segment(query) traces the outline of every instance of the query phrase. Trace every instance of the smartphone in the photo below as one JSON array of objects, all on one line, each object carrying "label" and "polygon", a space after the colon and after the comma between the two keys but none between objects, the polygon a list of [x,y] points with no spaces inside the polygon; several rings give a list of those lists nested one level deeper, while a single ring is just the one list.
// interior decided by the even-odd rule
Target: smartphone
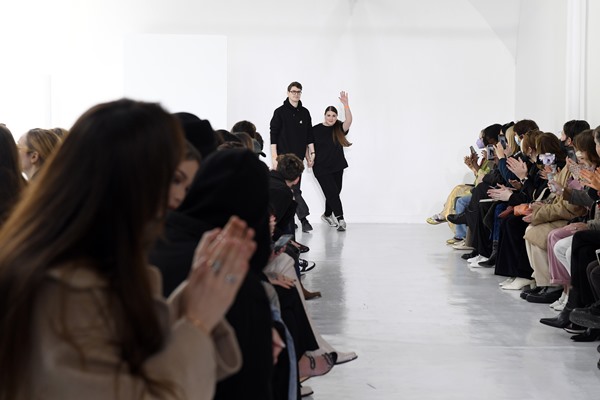
[{"label": "smartphone", "polygon": [[495,149],[493,145],[488,145],[486,149],[487,151],[487,160],[493,160],[495,157]]},{"label": "smartphone", "polygon": [[472,155],[478,154],[477,153],[472,145],[471,147],[470,145],[470,150]]},{"label": "smartphone", "polygon": [[274,243],[273,247],[275,253],[279,251],[288,244],[291,239],[293,239],[293,235],[289,234],[285,234],[287,235],[283,235]]},{"label": "smartphone", "polygon": [[569,149],[567,152],[567,157],[571,159],[572,161],[577,162],[577,157],[574,149]]},{"label": "smartphone", "polygon": [[502,135],[500,135],[499,138],[499,140],[502,145],[503,149],[506,149],[507,147],[507,143],[506,136]]}]

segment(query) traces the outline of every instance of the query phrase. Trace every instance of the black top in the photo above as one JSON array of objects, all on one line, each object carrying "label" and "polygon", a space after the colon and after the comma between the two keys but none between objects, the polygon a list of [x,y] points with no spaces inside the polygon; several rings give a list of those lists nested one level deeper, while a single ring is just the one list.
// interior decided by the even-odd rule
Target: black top
[{"label": "black top", "polygon": [[[343,147],[334,139],[333,132],[333,126],[326,126],[321,123],[313,127],[313,131],[315,151],[315,162],[313,168],[313,172],[315,176],[324,175],[340,171],[348,167],[348,164],[345,158]],[[347,136],[348,131],[343,133]]]},{"label": "black top", "polygon": [[287,232],[290,225],[293,222],[297,204],[293,197],[293,193],[290,187],[288,187],[282,174],[275,170],[270,171],[269,186],[269,202],[276,219],[276,225],[273,237],[275,239],[280,237],[282,233]]},{"label": "black top", "polygon": [[277,154],[281,154],[292,153],[296,155],[302,160],[304,159],[307,145],[314,142],[312,131],[312,121],[309,111],[303,107],[300,101],[297,108],[293,107],[287,98],[282,105],[274,111],[270,124],[270,143],[277,145]]}]

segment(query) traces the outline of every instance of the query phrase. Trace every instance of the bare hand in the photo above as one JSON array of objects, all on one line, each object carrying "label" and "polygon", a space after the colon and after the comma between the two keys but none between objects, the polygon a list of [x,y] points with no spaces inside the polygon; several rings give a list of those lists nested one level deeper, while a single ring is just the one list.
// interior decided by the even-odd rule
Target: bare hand
[{"label": "bare hand", "polygon": [[286,345],[275,328],[272,328],[272,347],[273,361],[273,365],[276,365],[279,355],[284,348],[286,348]]},{"label": "bare hand", "polygon": [[574,232],[582,230],[587,230],[587,224],[582,222],[577,222],[579,223],[573,223],[566,226],[565,229],[571,232]]},{"label": "bare hand", "polygon": [[518,180],[509,180],[509,182],[516,190],[520,190],[523,186],[523,184]]},{"label": "bare hand", "polygon": [[268,273],[267,276],[268,279],[271,284],[274,285],[280,286],[287,289],[290,289],[295,287],[295,280],[291,279],[286,276],[280,274],[274,273]]},{"label": "bare hand", "polygon": [[340,92],[340,96],[339,98],[340,102],[345,106],[343,107],[348,107],[348,93],[344,91],[342,91]]},{"label": "bare hand", "polygon": [[529,214],[523,217],[523,221],[527,223],[531,223],[532,221],[533,214]]},{"label": "bare hand", "polygon": [[512,194],[512,190],[502,185],[497,185],[500,187],[498,188],[493,188],[488,190],[487,192],[490,197],[491,198],[495,200],[506,201],[508,201],[510,197]]},{"label": "bare hand", "polygon": [[520,159],[512,158],[512,157],[507,159],[507,165],[508,169],[512,172],[521,180],[527,177],[527,164],[521,160]]},{"label": "bare hand", "polygon": [[580,172],[581,180],[585,185],[592,188],[596,190],[600,190],[600,168],[598,168],[594,171],[590,171],[582,169]]},{"label": "bare hand", "polygon": [[498,142],[495,146],[496,151],[496,155],[498,159],[506,157],[505,156],[505,152],[504,147],[503,147],[501,142]]},{"label": "bare hand", "polygon": [[209,333],[221,321],[234,300],[238,290],[242,283],[248,270],[250,259],[256,248],[256,244],[253,240],[254,231],[243,221],[234,215],[223,229],[207,232],[202,238],[195,251],[192,268],[188,277],[188,284],[184,291],[183,306],[185,315],[192,321],[199,321]]}]

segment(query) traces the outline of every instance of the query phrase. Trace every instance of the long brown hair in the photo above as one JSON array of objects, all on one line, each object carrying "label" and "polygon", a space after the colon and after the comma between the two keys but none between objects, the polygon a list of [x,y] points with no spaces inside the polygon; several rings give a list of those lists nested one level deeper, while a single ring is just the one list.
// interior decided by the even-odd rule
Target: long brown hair
[{"label": "long brown hair", "polygon": [[43,284],[47,272],[58,264],[77,259],[94,268],[107,280],[117,311],[109,315],[118,315],[116,323],[122,360],[130,372],[148,381],[152,393],[158,390],[143,369],[143,362],[164,345],[165,335],[154,309],[150,285],[146,269],[146,249],[158,232],[148,233],[149,226],[163,215],[168,201],[169,184],[183,153],[183,136],[177,121],[157,104],[143,103],[125,99],[93,107],[78,119],[60,149],[51,156],[39,179],[30,186],[27,198],[16,208],[0,232],[0,347],[0,400],[22,398],[28,385],[31,341],[32,316],[36,303],[36,296]]},{"label": "long brown hair", "polygon": [[[345,134],[343,130],[343,125],[341,121],[337,120],[333,127],[333,139],[334,143],[337,143],[344,147],[349,147],[353,144],[348,141]],[[326,107],[325,114],[330,111],[338,115],[337,109],[333,106]]]},{"label": "long brown hair", "polygon": [[0,124],[0,227],[7,218],[10,211],[17,201],[26,182],[22,175],[17,147],[13,136],[9,129],[4,124]]}]

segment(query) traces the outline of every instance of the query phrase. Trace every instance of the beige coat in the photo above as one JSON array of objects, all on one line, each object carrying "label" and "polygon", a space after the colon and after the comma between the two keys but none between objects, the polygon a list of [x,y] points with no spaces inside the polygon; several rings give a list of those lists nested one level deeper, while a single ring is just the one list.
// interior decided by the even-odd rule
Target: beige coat
[{"label": "beige coat", "polygon": [[[564,200],[562,195],[553,198],[551,204],[545,204],[533,212],[531,225],[527,229],[525,233],[525,239],[534,245],[545,250],[547,247],[547,238],[551,230],[565,226],[569,220],[586,214],[587,210],[583,207],[571,204]],[[556,175],[556,181],[564,187],[567,187],[567,182],[571,175],[570,171],[565,167],[560,173]]]},{"label": "beige coat", "polygon": [[[87,399],[152,399],[143,380],[131,375],[121,361],[118,338],[115,332],[115,319],[108,312],[107,304],[112,298],[105,280],[92,269],[84,266],[71,264],[59,267],[49,272],[39,293],[33,316],[33,345],[31,349],[32,383],[31,388],[34,399]],[[177,301],[169,305],[161,297],[161,283],[159,271],[152,267],[149,271],[157,312],[169,333],[164,348],[147,360],[144,366],[146,372],[150,377],[175,384],[179,389],[183,399],[212,399],[216,381],[237,372],[241,365],[241,357],[235,335],[230,326],[224,321],[217,326],[210,337],[183,318],[178,318]],[[76,349],[63,335],[60,309],[65,311],[67,332],[80,349]]]}]

